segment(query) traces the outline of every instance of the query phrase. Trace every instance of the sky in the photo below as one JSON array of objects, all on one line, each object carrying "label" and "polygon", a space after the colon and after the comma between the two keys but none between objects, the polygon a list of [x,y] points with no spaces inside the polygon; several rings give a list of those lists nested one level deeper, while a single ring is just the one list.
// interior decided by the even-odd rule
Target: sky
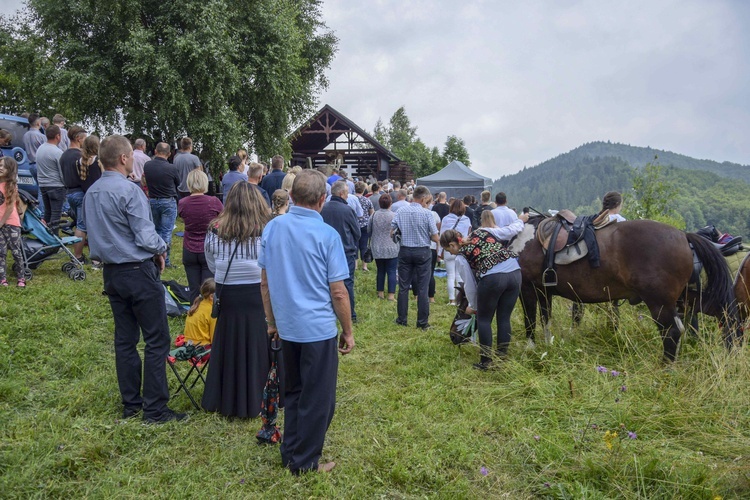
[{"label": "sky", "polygon": [[365,1],[323,0],[324,20],[339,38],[339,51],[328,72],[330,86],[320,99],[370,131],[379,117],[385,122],[403,105],[420,138],[429,146],[443,146],[448,135],[456,134],[466,142],[474,170],[493,179],[536,164],[596,139],[663,149],[703,159],[750,164],[750,30],[750,2],[670,0],[644,1],[458,1],[395,0]]},{"label": "sky", "polygon": [[[322,0],[323,19],[339,38],[338,52],[327,73],[330,85],[320,96],[320,103],[332,106],[370,132],[380,117],[385,123],[400,106],[404,106],[420,138],[429,146],[442,148],[448,135],[457,135],[465,141],[474,170],[493,179],[532,166],[591,141],[603,140],[668,150],[697,158],[750,164],[750,29],[750,3],[743,0],[631,0],[627,1],[577,0],[540,1],[428,0]],[[18,0],[0,0],[0,12],[8,13],[22,3]]]}]

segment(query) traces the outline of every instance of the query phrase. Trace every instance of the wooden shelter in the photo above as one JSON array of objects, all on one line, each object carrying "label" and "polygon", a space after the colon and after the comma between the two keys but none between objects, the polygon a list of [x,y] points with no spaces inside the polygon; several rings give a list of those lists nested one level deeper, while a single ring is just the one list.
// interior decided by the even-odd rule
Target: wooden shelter
[{"label": "wooden shelter", "polygon": [[365,179],[371,175],[380,180],[388,178],[398,180],[402,182],[413,179],[413,174],[409,166],[360,127],[338,111],[326,104],[314,115],[289,136],[292,149],[291,166],[299,165],[305,168],[315,168],[325,165],[334,165],[345,170],[353,176]]}]

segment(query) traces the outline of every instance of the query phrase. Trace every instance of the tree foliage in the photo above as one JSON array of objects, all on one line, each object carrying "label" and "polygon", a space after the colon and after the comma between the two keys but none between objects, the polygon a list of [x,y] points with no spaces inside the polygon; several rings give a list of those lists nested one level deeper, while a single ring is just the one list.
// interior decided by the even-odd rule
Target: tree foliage
[{"label": "tree foliage", "polygon": [[[373,133],[373,137],[387,147],[402,160],[409,164],[416,177],[421,177],[431,174],[443,168],[446,164],[455,159],[468,162],[469,156],[463,140],[454,135],[448,136],[443,155],[438,148],[427,146],[417,134],[417,126],[413,126],[405,110],[405,106],[401,106],[390,118],[388,125],[384,125],[381,119],[377,120]],[[450,155],[450,161],[445,156],[446,150]]]},{"label": "tree foliage", "polygon": [[[171,141],[187,133],[196,141],[206,159],[222,160],[246,141],[264,158],[289,149],[286,139],[291,125],[313,111],[317,93],[328,84],[324,74],[336,50],[337,40],[321,21],[320,0],[187,0],[179,2],[161,2],[153,0],[124,0],[116,2],[29,0],[26,14],[4,38],[0,58],[0,71],[14,83],[13,95],[3,93],[1,105],[19,101],[29,107],[42,99],[108,132],[122,127],[136,135]],[[24,57],[30,50],[48,62],[39,69],[25,68]]]},{"label": "tree foliage", "polygon": [[[585,145],[533,167],[499,179],[494,184],[494,191],[506,191],[510,205],[516,207],[531,206],[539,210],[569,208],[579,214],[593,214],[601,210],[601,197],[608,191],[621,191],[624,197],[623,214],[628,218],[649,217],[692,232],[708,224],[713,224],[721,231],[742,236],[750,235],[750,184],[741,180],[723,177],[710,171],[679,168],[672,165],[644,165],[644,170],[633,167],[620,157],[598,157],[590,155]],[[685,164],[700,165],[709,160],[695,160],[685,156]],[[620,145],[624,157],[628,147]],[[660,154],[658,162],[663,163],[664,159]],[[655,157],[651,149],[651,161]]]},{"label": "tree foliage", "polygon": [[447,164],[455,160],[462,162],[465,166],[471,166],[468,150],[466,149],[465,142],[460,138],[454,135],[450,135],[446,140],[442,154],[444,162]]}]

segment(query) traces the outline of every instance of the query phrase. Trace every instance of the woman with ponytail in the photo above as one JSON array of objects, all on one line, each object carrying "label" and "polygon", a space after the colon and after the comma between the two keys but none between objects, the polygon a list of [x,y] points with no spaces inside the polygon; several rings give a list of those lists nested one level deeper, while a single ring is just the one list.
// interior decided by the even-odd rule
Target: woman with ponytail
[{"label": "woman with ponytail", "polygon": [[478,369],[486,370],[492,366],[492,320],[496,316],[497,324],[497,345],[496,356],[501,359],[506,357],[511,337],[511,315],[520,291],[521,273],[516,254],[504,247],[501,241],[510,239],[522,231],[528,215],[524,214],[508,226],[500,227],[483,227],[473,231],[466,238],[458,231],[449,229],[440,236],[440,245],[449,253],[456,256],[455,262],[456,268],[464,283],[464,291],[469,303],[466,314],[476,313],[478,334],[480,346],[480,362],[473,366]]},{"label": "woman with ponytail", "polygon": [[288,210],[289,204],[289,195],[287,191],[283,189],[277,189],[272,195],[271,201],[272,203],[272,209],[271,218],[274,218],[280,215],[286,214]]}]

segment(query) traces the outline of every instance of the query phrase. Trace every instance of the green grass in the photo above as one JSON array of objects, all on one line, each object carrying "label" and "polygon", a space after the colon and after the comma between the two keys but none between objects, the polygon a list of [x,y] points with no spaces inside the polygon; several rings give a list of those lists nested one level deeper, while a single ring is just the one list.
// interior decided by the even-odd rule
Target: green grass
[{"label": "green grass", "polygon": [[[8,498],[89,497],[318,498],[533,498],[747,498],[750,487],[750,363],[747,347],[730,356],[724,351],[714,320],[704,319],[699,337],[683,343],[676,364],[661,365],[661,341],[646,312],[640,308],[622,306],[619,330],[614,333],[604,310],[589,306],[581,328],[571,329],[568,301],[555,299],[553,343],[526,352],[519,306],[513,316],[514,338],[508,361],[495,371],[480,373],[470,367],[478,358],[476,347],[453,347],[446,334],[454,312],[447,304],[444,280],[438,280],[437,304],[432,307],[430,332],[394,326],[395,304],[375,298],[374,273],[357,273],[358,324],[355,329],[356,349],[340,361],[337,409],[323,455],[339,464],[333,473],[294,477],[282,468],[277,447],[258,447],[254,436],[260,421],[233,421],[193,410],[183,394],[171,401],[172,408],[192,413],[187,425],[148,426],[118,419],[121,409],[114,368],[112,316],[102,289],[101,273],[89,272],[86,282],[72,282],[59,271],[59,262],[46,262],[25,290],[0,289],[0,496]],[[166,271],[167,278],[185,282],[182,269]],[[618,377],[597,372],[598,365],[624,372]],[[181,334],[182,320],[170,320],[173,335]],[[416,323],[416,302],[410,302],[410,326]],[[175,262],[179,262],[180,239],[175,237]],[[617,438],[605,439],[605,431],[618,432]],[[627,431],[637,432],[637,440],[627,439]]]}]

